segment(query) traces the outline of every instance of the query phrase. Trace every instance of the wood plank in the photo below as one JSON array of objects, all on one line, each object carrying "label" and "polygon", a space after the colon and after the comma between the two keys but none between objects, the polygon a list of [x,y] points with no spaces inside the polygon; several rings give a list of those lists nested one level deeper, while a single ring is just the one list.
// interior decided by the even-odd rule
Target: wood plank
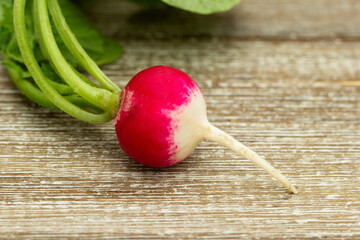
[{"label": "wood plank", "polygon": [[149,169],[136,164],[126,156],[119,147],[111,124],[96,126],[82,123],[56,111],[47,110],[31,104],[18,92],[1,66],[0,71],[0,235],[5,238],[100,238],[183,239],[206,238],[282,239],[299,238],[360,239],[360,90],[359,85],[360,59],[359,22],[360,2],[355,0],[292,0],[247,0],[230,12],[208,16],[200,16],[168,9],[152,11],[121,1],[106,0],[94,2],[88,11],[102,31],[116,37],[126,48],[122,59],[104,68],[106,73],[122,87],[139,70],[153,65],[166,64],[185,70],[199,83],[207,99],[209,116],[211,121],[260,153],[293,181],[300,191],[299,196],[290,194],[250,162],[213,143],[203,141],[189,159],[174,167],[165,169]]},{"label": "wood plank", "polygon": [[95,126],[79,122],[59,112],[48,110],[29,104],[10,82],[2,67],[0,74],[0,234],[6,238],[47,238],[51,237],[84,238],[145,238],[149,239],[174,238],[183,239],[206,238],[249,238],[253,239],[268,238],[278,239],[301,238],[360,239],[360,118],[360,88],[355,86],[360,70],[360,42],[244,41],[219,38],[144,39],[123,40],[126,51],[122,59],[104,68],[107,75],[123,86],[139,69],[165,63],[188,72],[201,86],[207,99],[209,115],[211,121],[260,153],[293,181],[300,191],[299,195],[291,195],[262,171],[246,160],[214,143],[203,142],[189,159],[178,165],[167,169],[150,169],[135,163],[126,156],[119,147],[111,124]]}]

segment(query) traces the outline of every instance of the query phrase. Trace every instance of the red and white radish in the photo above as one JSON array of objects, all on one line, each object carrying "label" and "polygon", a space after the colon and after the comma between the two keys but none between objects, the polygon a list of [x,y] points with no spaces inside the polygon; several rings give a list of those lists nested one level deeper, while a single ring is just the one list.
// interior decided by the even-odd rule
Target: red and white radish
[{"label": "red and white radish", "polygon": [[[103,123],[115,118],[114,122],[120,145],[127,154],[136,161],[145,165],[153,167],[167,167],[177,164],[190,155],[201,140],[209,140],[217,142],[231,149],[260,166],[280,182],[293,193],[297,193],[295,187],[279,172],[266,161],[254,152],[221,130],[210,124],[207,118],[204,96],[196,83],[182,71],[170,67],[162,66],[153,67],[140,72],[128,83],[123,92],[103,74],[93,61],[82,48],[67,25],[56,0],[51,1],[51,10],[59,17],[54,18],[56,28],[72,54],[81,63],[83,68],[88,70],[102,86],[95,85],[68,63],[57,44],[52,28],[48,12],[47,0],[34,0],[34,7],[36,14],[36,29],[38,33],[42,50],[51,62],[54,69],[74,93],[70,96],[63,96],[59,88],[51,84],[49,80],[38,63],[28,37],[25,15],[26,0],[14,0],[14,29],[18,46],[25,64],[38,88],[33,88],[32,95],[34,99],[46,106],[56,107],[76,118],[89,123]],[[122,103],[119,107],[120,98]]]},{"label": "red and white radish", "polygon": [[190,155],[201,140],[211,140],[229,148],[260,166],[292,192],[297,193],[296,188],[290,183],[288,179],[257,154],[221,130],[210,124],[207,118],[206,107],[204,97],[198,85],[185,73],[175,68],[164,66],[155,66],[142,71],[133,77],[123,91],[121,105],[114,123],[119,142],[124,151],[134,160],[144,165],[152,167],[169,167],[182,161]]}]

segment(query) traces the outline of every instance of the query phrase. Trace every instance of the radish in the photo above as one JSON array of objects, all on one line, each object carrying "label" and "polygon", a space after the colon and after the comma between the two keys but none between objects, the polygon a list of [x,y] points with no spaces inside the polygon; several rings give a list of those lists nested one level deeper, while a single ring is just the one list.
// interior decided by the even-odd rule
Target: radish
[{"label": "radish", "polygon": [[[103,123],[114,119],[115,129],[120,145],[127,154],[137,162],[152,167],[169,167],[182,161],[192,153],[199,142],[203,140],[209,140],[217,142],[227,147],[255,163],[266,171],[292,192],[296,194],[297,190],[286,178],[266,161],[254,152],[221,130],[210,124],[207,117],[204,97],[198,85],[185,73],[172,67],[160,66],[152,67],[142,71],[133,77],[123,91],[107,78],[88,55],[76,38],[67,24],[57,0],[34,0],[34,16],[35,27],[42,53],[50,63],[61,82],[54,83],[44,72],[35,56],[25,20],[25,12],[26,0],[15,0],[13,14],[16,39],[23,61],[34,82],[21,83],[24,79],[14,70],[12,75],[17,76],[17,80],[24,91],[31,90],[27,92],[34,100],[45,106],[59,109],[80,120],[91,123]],[[89,80],[67,61],[59,47],[53,32],[48,10],[52,13],[55,27],[69,51],[87,72],[91,74],[99,84],[97,85]]]},{"label": "radish", "polygon": [[167,167],[172,166],[182,161],[190,155],[201,140],[211,140],[229,148],[260,166],[296,195],[297,190],[285,177],[266,161],[257,154],[221,130],[210,124],[207,118],[206,106],[203,94],[197,84],[185,73],[175,68],[164,66],[157,66],[146,69],[135,75],[125,88],[122,94],[122,103],[114,122],[118,139],[123,150],[134,160],[144,165],[152,167]]}]

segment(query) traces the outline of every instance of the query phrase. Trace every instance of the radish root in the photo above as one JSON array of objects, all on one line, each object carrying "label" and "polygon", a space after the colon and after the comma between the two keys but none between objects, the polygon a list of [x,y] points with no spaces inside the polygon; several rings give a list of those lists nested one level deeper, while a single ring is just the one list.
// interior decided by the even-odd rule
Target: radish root
[{"label": "radish root", "polygon": [[281,183],[282,185],[296,195],[298,193],[297,189],[293,186],[289,180],[269,163],[269,162],[265,160],[256,153],[232,137],[228,134],[216,127],[210,124],[209,124],[204,133],[204,139],[216,142],[230,149],[246,158],[246,159],[250,160],[257,165],[262,168]]}]

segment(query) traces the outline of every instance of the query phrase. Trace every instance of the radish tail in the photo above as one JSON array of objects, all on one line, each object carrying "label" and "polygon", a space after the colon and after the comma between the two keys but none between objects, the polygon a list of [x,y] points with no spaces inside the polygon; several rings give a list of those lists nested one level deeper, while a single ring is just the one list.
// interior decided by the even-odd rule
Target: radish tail
[{"label": "radish tail", "polygon": [[298,192],[296,188],[292,185],[288,179],[272,166],[269,162],[265,160],[256,153],[223,131],[213,125],[209,124],[208,129],[207,127],[204,135],[205,139],[216,142],[224,146],[229,148],[235,152],[241,155],[247,159],[250,160],[257,165],[262,168],[281,183],[285,188],[289,189],[292,193],[297,194]]}]

